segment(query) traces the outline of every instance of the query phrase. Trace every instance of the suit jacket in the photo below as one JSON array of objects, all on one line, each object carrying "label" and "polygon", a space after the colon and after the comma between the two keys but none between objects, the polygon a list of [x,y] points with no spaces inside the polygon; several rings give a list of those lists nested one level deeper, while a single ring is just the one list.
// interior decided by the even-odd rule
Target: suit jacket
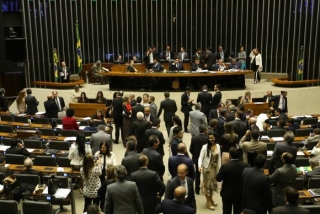
[{"label": "suit jacket", "polygon": [[25,98],[25,100],[27,107],[27,114],[34,115],[37,111],[38,113],[38,109],[37,107],[39,103],[39,101],[37,101],[35,97],[29,94],[29,96],[28,94]]},{"label": "suit jacket", "polygon": [[[187,177],[186,176],[188,190],[187,191],[187,195],[186,199],[184,203],[190,207],[193,208],[196,213],[196,203],[194,191],[193,181],[191,178]],[[173,193],[174,193],[175,188],[182,185],[180,180],[178,176],[176,176],[168,181],[165,190],[165,199],[174,199]]]},{"label": "suit jacket", "polygon": [[0,105],[1,111],[9,111],[8,104],[8,102],[5,96],[4,95],[0,95]]},{"label": "suit jacket", "polygon": [[314,170],[306,172],[303,179],[304,179],[305,183],[306,183],[308,182],[310,178],[320,178],[320,167],[318,167],[314,168],[312,169]]},{"label": "suit jacket", "polygon": [[160,143],[157,149],[156,150],[157,152],[163,156],[164,156],[164,149],[163,147],[165,143],[164,137],[162,133],[162,132],[157,129],[153,127],[148,129],[145,132],[145,138],[147,143],[149,138],[152,135],[156,135],[159,139]]},{"label": "suit jacket", "polygon": [[10,171],[7,167],[3,166],[0,166],[0,173],[3,173],[6,177],[10,175]]},{"label": "suit jacket", "polygon": [[58,111],[58,107],[53,99],[49,100],[48,100],[44,102],[45,112],[45,116],[50,119],[53,118],[57,118],[58,116],[57,117]]},{"label": "suit jacket", "polygon": [[[150,69],[152,65],[152,63],[150,63],[150,59],[149,54],[151,53],[147,54],[146,54],[144,58],[145,64],[146,64],[146,68]],[[152,52],[153,58],[153,59],[158,58],[158,53],[154,51]]]},{"label": "suit jacket", "polygon": [[218,104],[220,103],[222,98],[222,94],[221,91],[215,91],[217,92],[213,95],[211,105],[212,105],[212,109],[216,109],[218,108]]},{"label": "suit jacket", "polygon": [[132,118],[133,122],[137,120],[137,113],[140,112],[144,113],[144,107],[141,103],[137,103],[136,105],[132,107]]},{"label": "suit jacket", "polygon": [[168,160],[169,171],[172,177],[178,176],[177,175],[177,167],[181,164],[186,164],[188,167],[188,172],[187,176],[191,178],[192,179],[194,179],[195,175],[194,163],[193,162],[190,158],[183,154],[178,154],[174,156],[171,156]]},{"label": "suit jacket", "polygon": [[[223,49],[224,57],[224,62],[228,62],[229,61],[229,57],[230,55],[228,51],[224,50]],[[219,51],[218,51],[215,53],[216,59],[217,60],[221,59],[221,55]]]},{"label": "suit jacket", "polygon": [[125,181],[119,181],[119,180],[114,183],[107,186],[107,191],[105,199],[105,206],[104,210],[105,214],[143,214],[143,207],[137,186],[134,182],[123,180]]},{"label": "suit jacket", "polygon": [[277,207],[272,209],[272,214],[282,214],[286,213],[295,214],[308,214],[311,212],[308,209],[302,208],[296,205],[286,204],[287,205]]},{"label": "suit jacket", "polygon": [[[282,95],[275,95],[277,96],[273,96],[273,99],[272,97],[271,102],[275,103],[273,104],[273,108],[276,109],[278,108],[281,96]],[[285,103],[285,107],[282,111],[285,113],[289,112],[288,111],[287,102],[287,97],[284,97]]]},{"label": "suit jacket", "polygon": [[165,167],[163,163],[163,156],[160,154],[154,149],[150,147],[149,148],[145,148],[142,152],[142,154],[146,155],[148,157],[149,163],[148,168],[153,171],[156,171],[160,177],[161,180],[163,180],[163,176],[165,171]]},{"label": "suit jacket", "polygon": [[188,102],[189,98],[187,94],[188,93],[183,93],[181,97],[181,110],[183,113],[187,113],[191,111],[192,111],[192,103],[190,103]]},{"label": "suit jacket", "polygon": [[198,158],[199,158],[202,147],[204,145],[208,143],[208,136],[202,133],[201,134],[194,136],[192,136],[191,141],[190,148],[189,150],[192,155],[192,159],[195,165],[198,165]]},{"label": "suit jacket", "polygon": [[198,64],[192,63],[191,67],[191,71],[197,71],[199,68],[202,69],[202,65],[200,64]]},{"label": "suit jacket", "polygon": [[113,109],[113,118],[116,119],[121,119],[121,120],[123,119],[122,114],[122,104],[123,102],[122,97],[117,97],[119,98],[114,98],[112,103]]},{"label": "suit jacket", "polygon": [[155,72],[159,72],[163,70],[162,68],[163,68],[159,62],[157,62],[157,63],[153,65],[151,69]]},{"label": "suit jacket", "polygon": [[251,139],[251,141],[246,141],[246,136],[244,135],[241,139],[239,145],[239,146],[243,151],[243,162],[248,163],[248,159],[247,157],[248,151],[254,151],[258,154],[261,154],[267,156],[267,147],[266,143],[257,140]]},{"label": "suit jacket", "polygon": [[224,134],[225,133],[224,124],[226,122],[226,118],[225,118],[221,116],[219,116],[218,119],[218,123],[216,129],[217,138],[217,142],[219,143],[221,138]]},{"label": "suit jacket", "polygon": [[202,55],[204,54],[199,54],[195,53],[192,57],[193,62],[196,58],[200,60],[200,64],[202,64],[204,56]]},{"label": "suit jacket", "polygon": [[221,166],[216,178],[218,182],[222,182],[223,180],[221,192],[220,193],[221,197],[225,200],[232,201],[236,201],[241,202],[242,200],[242,195],[240,194],[235,194],[237,191],[237,193],[241,193],[241,178],[243,171],[246,167],[249,167],[249,165],[238,160],[231,160],[231,161]]},{"label": "suit jacket", "polygon": [[159,175],[154,171],[150,170],[147,168],[140,168],[139,170],[132,173],[131,176],[131,180],[135,182],[137,186],[141,199],[143,205],[144,213],[148,213],[152,214],[154,211],[157,204],[157,194],[158,192],[161,197],[163,195],[165,190],[165,186],[163,182],[160,179]]},{"label": "suit jacket", "polygon": [[20,174],[25,174],[34,175],[38,175],[40,180],[40,183],[43,184],[43,173],[40,171],[32,169],[28,169],[21,171]]},{"label": "suit jacket", "polygon": [[288,152],[292,154],[293,156],[293,161],[295,161],[297,153],[297,148],[293,145],[291,143],[291,145],[286,142],[280,142],[282,143],[277,143],[275,147],[270,161],[269,172],[270,176],[275,170],[275,169],[279,168],[283,166],[283,164],[281,160],[281,157],[284,152]]},{"label": "suit jacket", "polygon": [[165,100],[161,101],[160,106],[158,113],[158,118],[159,118],[162,112],[162,110],[164,110],[164,114],[163,119],[165,122],[172,121],[172,117],[174,116],[176,111],[177,111],[177,106],[175,100],[169,99],[171,98],[166,98]]},{"label": "suit jacket", "polygon": [[[274,96],[272,95],[271,95],[268,100],[269,106],[270,108],[271,104],[271,100],[272,100]],[[267,97],[269,96],[265,95],[264,94],[262,102],[267,102]]]},{"label": "suit jacket", "polygon": [[166,214],[175,214],[179,213],[188,214],[194,214],[195,212],[196,211],[192,208],[186,205],[182,202],[181,202],[174,200],[165,199],[159,204],[158,204],[156,208],[154,213],[157,214],[161,213]]},{"label": "suit jacket", "polygon": [[131,173],[132,173],[140,169],[140,166],[138,162],[138,158],[142,155],[140,153],[134,152],[129,152],[122,160],[121,165],[122,165],[126,168],[127,172],[127,177],[130,178]]},{"label": "suit jacket", "polygon": [[[63,109],[65,106],[65,102],[63,97],[58,97],[60,104],[61,110],[59,111],[63,111]],[[55,98],[54,101],[56,102]],[[57,105],[58,105],[58,104],[57,103]]]},{"label": "suit jacket", "polygon": [[229,122],[233,121],[234,119],[235,121],[235,114],[236,112],[235,111],[231,111],[230,113],[229,111],[227,118],[226,116],[226,121]]},{"label": "suit jacket", "polygon": [[270,181],[268,177],[264,175],[263,171],[256,167],[248,167],[243,170],[241,181],[242,183],[242,208],[254,210],[258,214],[265,214],[268,210],[271,214],[272,206],[272,199],[270,185]]},{"label": "suit jacket", "polygon": [[[163,53],[162,57],[163,59],[167,59],[168,55],[166,58],[167,52],[166,50],[164,51],[163,51],[162,55]],[[170,59],[174,59],[174,53],[172,51],[168,51],[170,52]]]},{"label": "suit jacket", "polygon": [[98,131],[98,132],[91,135],[90,141],[90,145],[92,150],[92,154],[94,154],[98,151],[100,150],[100,145],[103,141],[107,142],[110,150],[111,150],[112,152],[113,148],[112,142],[110,134],[108,134],[101,130]]},{"label": "suit jacket", "polygon": [[213,65],[214,65],[216,60],[215,56],[211,51],[204,59],[205,64],[207,64],[207,66],[203,69],[208,69],[210,71],[214,70],[213,69]]},{"label": "suit jacket", "polygon": [[218,109],[211,109],[209,113],[208,120],[209,121],[214,118],[215,119],[219,118],[218,117]]},{"label": "suit jacket", "polygon": [[238,135],[239,138],[241,138],[246,134],[247,128],[247,124],[239,119],[236,119],[231,122],[233,127],[234,132]]},{"label": "suit jacket", "polygon": [[177,65],[173,62],[174,63],[170,63],[169,69],[172,71],[177,71],[184,70],[183,63],[181,62],[180,61],[178,65]]},{"label": "suit jacket", "polygon": [[179,58],[181,62],[184,60],[189,59],[189,57],[187,52],[179,52],[177,57]]},{"label": "suit jacket", "polygon": [[200,101],[201,105],[201,112],[202,112],[208,117],[209,115],[210,109],[211,111],[212,94],[207,91],[203,91],[199,93],[198,92],[197,103],[199,103]]},{"label": "suit jacket", "polygon": [[190,119],[190,131],[191,135],[198,135],[199,133],[199,127],[202,123],[203,124],[207,126],[207,120],[206,115],[198,110],[194,110],[189,113]]},{"label": "suit jacket", "polygon": [[136,120],[138,121],[134,121],[131,128],[131,134],[136,136],[137,140],[137,146],[136,146],[138,151],[142,151],[143,149],[148,147],[148,142],[146,139],[145,135],[145,131],[150,128],[151,128],[151,126],[150,122],[143,120]]},{"label": "suit jacket", "polygon": [[70,74],[71,72],[70,73],[70,68],[68,67],[66,67],[66,80],[65,77],[65,73],[63,68],[61,67],[60,66],[59,71],[60,82],[69,82],[70,80],[69,81]]}]

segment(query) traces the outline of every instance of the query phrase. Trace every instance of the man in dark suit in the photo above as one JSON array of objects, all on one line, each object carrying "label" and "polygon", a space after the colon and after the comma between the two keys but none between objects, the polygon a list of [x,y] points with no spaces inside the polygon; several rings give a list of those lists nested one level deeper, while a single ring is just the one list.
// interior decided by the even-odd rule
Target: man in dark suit
[{"label": "man in dark suit", "polygon": [[55,101],[58,107],[59,111],[59,112],[63,111],[63,109],[65,106],[65,102],[63,97],[58,96],[58,92],[57,91],[53,91],[52,93],[54,101]]},{"label": "man in dark suit", "polygon": [[174,194],[173,196],[174,191],[178,186],[182,186],[186,188],[187,194],[186,199],[184,203],[194,209],[195,213],[196,211],[196,202],[194,192],[193,181],[191,178],[187,177],[188,171],[188,167],[184,164],[180,164],[177,169],[178,175],[168,181],[165,190],[165,199],[174,199]]},{"label": "man in dark suit", "polygon": [[218,182],[222,182],[222,188],[220,194],[222,198],[223,208],[223,214],[231,214],[232,208],[234,214],[241,214],[241,206],[242,198],[241,194],[235,194],[235,192],[241,192],[241,176],[244,169],[250,165],[246,164],[239,160],[240,158],[240,153],[238,149],[232,146],[229,151],[230,160],[231,161],[221,166],[216,178]]},{"label": "man in dark suit", "polygon": [[320,178],[320,173],[319,158],[315,156],[309,159],[309,164],[312,170],[313,171],[303,171],[304,176],[303,177],[304,182],[306,189],[308,185],[308,183],[310,178]]},{"label": "man in dark suit", "polygon": [[286,187],[284,190],[284,198],[286,202],[287,203],[283,206],[279,206],[275,208],[272,210],[272,214],[309,214],[310,212],[308,209],[302,208],[298,206],[299,196],[299,192],[295,189],[292,187]]},{"label": "man in dark suit", "polygon": [[123,134],[123,130],[122,132],[123,126],[123,122],[122,111],[123,113],[122,106],[123,101],[122,98],[122,93],[118,92],[116,92],[115,95],[115,97],[112,102],[112,112],[115,125],[115,139],[114,143],[118,144],[120,132],[121,130],[121,135],[122,141],[125,141],[122,136]]},{"label": "man in dark suit", "polygon": [[228,62],[229,60],[230,55],[229,52],[223,49],[222,45],[219,45],[218,48],[217,52],[215,54],[216,57],[216,61],[221,60],[223,60],[223,62]]},{"label": "man in dark suit", "polygon": [[281,112],[288,113],[287,92],[286,90],[281,90],[281,95],[272,96],[274,97],[271,100],[272,103],[273,101],[273,106],[272,110],[279,108],[283,111]]},{"label": "man in dark suit", "polygon": [[149,146],[149,148],[145,148],[142,152],[142,154],[146,155],[148,158],[149,163],[148,168],[153,171],[156,171],[160,177],[160,178],[163,182],[163,176],[165,171],[165,167],[163,163],[163,156],[156,151],[156,149],[159,145],[160,143],[158,137],[154,135],[151,135],[148,140]]},{"label": "man in dark suit", "polygon": [[45,117],[50,119],[53,118],[57,118],[58,112],[58,107],[54,100],[53,101],[53,97],[52,94],[48,94],[47,97],[47,101],[44,102],[45,112]]},{"label": "man in dark suit", "polygon": [[28,150],[24,148],[22,141],[20,139],[12,138],[11,145],[10,147],[6,149],[5,153],[8,154],[13,154],[20,155],[29,156],[30,154]]},{"label": "man in dark suit", "polygon": [[221,138],[224,134],[225,133],[224,124],[226,121],[227,114],[227,110],[226,109],[222,109],[220,112],[220,116],[218,118],[218,123],[216,131],[215,129],[217,136],[217,142],[220,143],[220,140]]},{"label": "man in dark suit", "polygon": [[33,168],[33,163],[31,159],[30,158],[26,158],[24,162],[25,170],[21,171],[20,174],[27,174],[34,175],[38,175],[40,180],[40,183],[43,184],[43,173],[41,171],[35,170]]},{"label": "man in dark suit", "polygon": [[212,94],[208,92],[208,88],[207,85],[203,85],[202,88],[202,92],[198,93],[197,102],[197,103],[201,103],[201,112],[203,112],[206,116],[208,120],[209,113],[211,108]]},{"label": "man in dark suit", "polygon": [[184,130],[185,132],[189,133],[188,129],[189,117],[189,112],[192,111],[192,103],[194,99],[192,99],[190,98],[191,88],[188,86],[187,85],[185,92],[182,94],[181,99],[181,110],[184,114]]},{"label": "man in dark suit", "polygon": [[152,47],[148,47],[148,49],[145,55],[144,62],[145,60],[146,67],[147,69],[151,69],[154,63],[154,59],[158,58],[158,53],[152,49],[154,48]]},{"label": "man in dark suit", "polygon": [[222,94],[220,90],[220,85],[218,84],[217,83],[214,87],[214,91],[216,91],[212,98],[211,105],[212,105],[212,109],[216,109],[218,108],[218,104],[220,103],[222,98]]},{"label": "man in dark suit", "polygon": [[161,213],[166,214],[175,214],[179,213],[188,214],[194,214],[195,212],[196,211],[192,208],[184,204],[184,203],[186,196],[186,188],[182,186],[179,186],[175,188],[173,195],[174,195],[174,199],[173,200],[167,199],[165,199],[159,204],[157,206],[154,213],[157,214]]},{"label": "man in dark suit", "polygon": [[202,70],[202,65],[200,63],[200,59],[196,58],[195,57],[194,61],[191,66],[191,71],[198,71]]},{"label": "man in dark suit", "polygon": [[148,160],[147,156],[143,155],[141,155],[138,160],[140,166],[139,170],[131,174],[131,180],[135,182],[137,186],[142,202],[144,211],[144,213],[148,213],[152,214],[154,211],[157,204],[157,197],[161,198],[164,193],[165,189],[165,185],[164,184],[162,180],[161,182],[159,175],[154,171],[148,169]]},{"label": "man in dark suit", "polygon": [[170,46],[167,45],[166,48],[165,52],[164,50],[163,53],[162,58],[168,60],[166,61],[171,61],[169,60],[174,59],[174,54],[171,50]]},{"label": "man in dark suit", "polygon": [[5,166],[5,156],[2,156],[1,154],[0,159],[0,173],[3,173],[6,177],[10,175],[11,174],[9,169],[6,167]]},{"label": "man in dark suit", "polygon": [[163,69],[163,67],[159,62],[157,58],[154,59],[154,64],[153,65],[149,71],[150,72],[161,72]]},{"label": "man in dark suit", "polygon": [[170,129],[173,125],[172,118],[177,110],[177,106],[175,100],[170,99],[170,94],[167,90],[164,94],[165,100],[161,101],[160,106],[158,113],[158,117],[159,119],[163,109],[164,112],[163,119],[164,120],[168,135],[169,136]]},{"label": "man in dark suit", "polygon": [[164,148],[165,140],[163,135],[161,131],[158,130],[160,126],[160,120],[159,118],[155,118],[151,128],[147,129],[145,132],[145,139],[147,143],[149,138],[149,137],[153,135],[157,136],[159,140],[160,144],[157,146],[156,151],[163,156],[164,156]]},{"label": "man in dark suit", "polygon": [[263,102],[265,102],[269,103],[269,108],[271,105],[271,101],[273,98],[272,92],[273,91],[269,90],[267,91],[267,95],[264,95],[263,98]]},{"label": "man in dark suit", "polygon": [[5,90],[4,88],[0,88],[0,111],[6,112],[9,113],[8,101],[7,100],[5,96]]},{"label": "man in dark suit", "polygon": [[61,61],[61,67],[59,69],[60,78],[60,82],[70,82],[69,75],[70,77],[71,71],[70,73],[70,68],[65,65],[67,64],[63,61],[62,63]]},{"label": "man in dark suit", "polygon": [[200,67],[201,67],[203,60],[203,56],[201,48],[197,48],[195,53],[192,57],[192,58],[195,62],[195,59],[199,59]]},{"label": "man in dark suit", "polygon": [[122,165],[126,168],[127,172],[127,177],[130,177],[131,173],[135,172],[135,171],[139,170],[140,166],[138,160],[138,159],[141,155],[142,154],[135,152],[136,144],[134,141],[130,140],[128,142],[127,140],[126,146],[127,156],[126,156],[122,159],[121,164]]},{"label": "man in dark suit", "polygon": [[168,159],[168,163],[169,171],[172,177],[172,178],[176,176],[177,176],[177,168],[180,164],[184,164],[187,165],[188,169],[188,175],[186,175],[194,180],[195,176],[194,164],[192,160],[187,155],[187,149],[185,144],[183,143],[179,143],[177,147],[177,155],[173,156],[172,156]]},{"label": "man in dark suit", "polygon": [[37,111],[38,113],[38,109],[37,107],[39,104],[39,100],[35,98],[35,97],[30,94],[32,94],[32,90],[31,89],[27,89],[26,91],[27,95],[25,99],[25,100],[27,107],[27,114],[32,115],[34,115]]},{"label": "man in dark suit", "polygon": [[242,210],[243,208],[254,210],[258,214],[266,214],[267,212],[271,213],[272,207],[272,199],[270,185],[270,181],[268,177],[264,175],[263,171],[266,161],[266,156],[258,154],[254,161],[255,167],[249,167],[245,168],[242,174],[241,180],[242,186]]},{"label": "man in dark suit", "polygon": [[209,113],[209,121],[212,119],[218,119],[218,118],[220,115],[220,111],[223,109],[225,109],[225,104],[223,103],[219,103],[217,107],[217,109],[211,109]]},{"label": "man in dark suit", "polygon": [[240,139],[245,135],[247,128],[247,124],[241,120],[242,116],[242,111],[238,110],[237,109],[235,116],[235,120],[231,122],[233,127],[233,131],[237,134],[239,139]]},{"label": "man in dark suit", "polygon": [[151,126],[154,122],[155,118],[159,118],[157,117],[157,113],[155,117],[151,112],[151,107],[149,106],[145,106],[144,109],[144,118],[145,116],[144,120],[149,122]]},{"label": "man in dark suit", "polygon": [[169,70],[173,71],[177,71],[184,70],[183,66],[183,62],[181,62],[179,58],[176,58],[174,62],[170,63],[169,68]]},{"label": "man in dark suit", "polygon": [[212,71],[213,69],[213,65],[214,65],[216,60],[215,59],[215,55],[211,52],[211,48],[209,46],[206,50],[206,53],[204,57],[204,60],[203,60],[205,64],[204,65],[203,69],[208,69],[206,70]]},{"label": "man in dark suit", "polygon": [[192,136],[189,150],[192,155],[192,159],[194,164],[195,164],[195,190],[196,194],[199,194],[200,190],[200,179],[201,173],[199,172],[198,165],[198,161],[203,144],[204,145],[208,143],[207,128],[204,124],[200,125],[199,130],[200,134],[195,136]]},{"label": "man in dark suit", "polygon": [[136,99],[137,103],[132,108],[132,120],[134,123],[137,119],[137,113],[140,112],[144,112],[144,106],[141,104],[142,100],[142,99],[139,95]]},{"label": "man in dark suit", "polygon": [[232,122],[231,121],[235,120],[235,114],[237,109],[234,105],[230,105],[226,108],[228,109],[228,114],[226,118],[227,123],[228,122]]},{"label": "man in dark suit", "polygon": [[185,51],[185,47],[181,46],[180,51],[177,56],[178,59],[182,62],[185,60],[189,59],[188,53],[186,52]]},{"label": "man in dark suit", "polygon": [[136,136],[137,140],[137,144],[136,148],[138,153],[142,153],[141,152],[143,149],[148,147],[147,142],[145,135],[146,129],[147,131],[150,127],[151,129],[151,124],[149,122],[144,120],[144,115],[142,112],[138,112],[137,115],[137,120],[133,122],[131,129],[132,129],[131,132],[132,135]]}]

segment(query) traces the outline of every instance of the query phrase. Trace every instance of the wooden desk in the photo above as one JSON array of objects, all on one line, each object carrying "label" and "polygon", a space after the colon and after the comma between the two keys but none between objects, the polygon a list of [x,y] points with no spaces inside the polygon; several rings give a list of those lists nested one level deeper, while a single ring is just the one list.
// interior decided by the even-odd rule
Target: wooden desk
[{"label": "wooden desk", "polygon": [[[64,171],[60,173],[75,174],[80,174],[80,171],[75,171],[70,167],[64,167],[46,166],[33,166],[33,169],[46,173],[57,173],[61,171],[58,171],[58,168],[63,168]],[[21,171],[25,170],[25,169],[24,165],[10,164],[8,167],[9,170],[14,171]]]},{"label": "wooden desk", "polygon": [[[303,141],[305,141],[306,138],[308,138],[308,136],[303,136],[301,137],[296,137],[294,138],[294,142]],[[270,141],[266,141],[262,140],[260,141],[272,143],[279,142],[281,141],[274,141],[271,137],[269,140]],[[284,141],[285,140],[282,141],[283,143]]]},{"label": "wooden desk", "polygon": [[3,137],[12,138],[14,138],[18,135],[15,133],[8,133],[0,132],[0,136]]},{"label": "wooden desk", "polygon": [[75,113],[74,117],[86,117],[90,116],[95,115],[97,110],[102,110],[102,111],[105,116],[107,108],[105,104],[89,103],[69,103],[69,108],[70,108],[74,109]]},{"label": "wooden desk", "polygon": [[247,111],[249,109],[253,110],[253,114],[254,116],[258,116],[261,113],[266,113],[269,109],[269,104],[267,103],[246,103],[245,106],[245,111]]},{"label": "wooden desk", "polygon": [[15,127],[19,126],[24,127],[39,128],[51,128],[51,125],[49,124],[34,124],[24,123],[18,122],[4,121],[0,121],[0,125],[6,125]]},{"label": "wooden desk", "polygon": [[311,193],[307,190],[298,190],[299,194],[299,199],[309,199],[314,198],[314,196],[310,194]]}]

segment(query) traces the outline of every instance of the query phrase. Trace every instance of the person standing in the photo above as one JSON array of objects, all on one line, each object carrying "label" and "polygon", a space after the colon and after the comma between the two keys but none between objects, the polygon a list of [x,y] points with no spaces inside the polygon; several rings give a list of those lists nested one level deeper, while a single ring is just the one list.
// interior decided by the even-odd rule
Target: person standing
[{"label": "person standing", "polygon": [[185,92],[182,94],[181,99],[181,110],[184,114],[184,131],[187,133],[189,133],[188,129],[189,119],[189,112],[192,111],[192,103],[194,99],[192,99],[190,98],[191,88],[188,86],[187,85]]},{"label": "person standing", "polygon": [[208,88],[207,85],[203,85],[202,88],[202,92],[198,93],[197,102],[197,103],[201,103],[201,112],[203,112],[206,116],[208,120],[210,109],[211,109],[212,95],[212,94],[208,92]]},{"label": "person standing", "polygon": [[53,91],[52,94],[55,101],[58,107],[59,111],[59,112],[63,111],[63,109],[65,106],[65,102],[63,97],[58,96],[58,92],[57,91]]},{"label": "person standing", "polygon": [[229,151],[231,147],[238,147],[239,141],[240,140],[237,134],[235,133],[234,132],[233,127],[231,122],[225,122],[224,125],[225,132],[223,136],[221,137],[220,142],[221,149],[222,153],[222,164],[229,162]]},{"label": "person standing", "polygon": [[132,122],[132,108],[129,101],[129,97],[128,96],[124,96],[123,99],[122,107],[123,125],[123,137],[122,135],[123,142],[123,146],[126,147],[126,138],[129,136],[131,128]]},{"label": "person standing", "polygon": [[272,110],[279,109],[277,108],[281,109],[282,112],[287,114],[288,113],[287,96],[287,91],[283,89],[282,91],[281,89],[281,93],[282,94],[278,95],[273,96],[273,97],[270,102],[273,102],[273,107],[269,108]]},{"label": "person standing", "polygon": [[17,98],[16,99],[16,103],[17,109],[19,114],[22,114],[26,112],[26,103],[25,98],[26,92],[23,90],[22,89],[19,93]]},{"label": "person standing", "polygon": [[[147,148],[147,141],[145,135],[146,129],[147,131],[150,127],[151,129],[151,123],[145,120],[144,119],[144,114],[140,111],[136,114],[137,120],[133,122],[131,129],[131,134],[137,137],[137,143],[138,141],[136,148],[138,153],[139,153],[145,148]],[[162,136],[162,131],[161,134]]]},{"label": "person standing", "polygon": [[66,116],[62,119],[63,130],[78,130],[79,132],[79,126],[75,118],[74,117],[75,111],[73,109],[69,108],[66,112]]},{"label": "person standing", "polygon": [[199,126],[203,124],[203,125],[207,126],[207,120],[206,115],[202,112],[200,110],[200,104],[198,103],[196,104],[195,105],[195,110],[189,112],[190,118],[190,132],[192,136],[195,136],[199,134]]},{"label": "person standing", "polygon": [[246,58],[247,58],[245,50],[243,46],[242,47],[241,45],[240,50],[238,53],[238,58],[239,62],[241,65],[241,70],[246,70]]},{"label": "person standing", "polygon": [[250,56],[251,68],[254,72],[254,84],[255,84],[261,80],[260,74],[263,69],[262,62],[262,58],[260,52],[258,48],[255,48],[251,51]]},{"label": "person standing", "polygon": [[70,68],[66,66],[66,62],[62,61],[61,63],[61,67],[59,68],[60,78],[60,82],[65,83],[70,82],[70,81],[69,77],[71,72],[70,73]]},{"label": "person standing", "polygon": [[122,106],[123,100],[121,95],[120,92],[116,92],[115,95],[115,97],[112,102],[112,113],[115,125],[115,139],[114,143],[117,144],[118,144],[120,132],[121,130],[121,136],[123,143],[125,140],[125,138],[123,136],[123,123],[122,110]]},{"label": "person standing", "polygon": [[132,140],[128,140],[126,146],[127,156],[126,156],[122,159],[121,164],[122,165],[126,168],[127,172],[127,177],[129,178],[131,174],[132,173],[138,170],[139,170],[140,166],[138,160],[138,159],[141,155],[142,154],[138,153],[135,151],[136,147],[136,142]]},{"label": "person standing", "polygon": [[25,100],[27,107],[27,114],[32,115],[33,115],[37,112],[38,112],[37,106],[39,105],[39,100],[37,99],[33,96],[32,95],[32,91],[31,89],[27,89],[26,91],[27,95],[25,98]]},{"label": "person standing", "polygon": [[[151,127],[145,131],[145,138],[147,143],[149,138],[149,137],[153,135],[157,136],[159,140],[160,143],[156,149],[157,152],[163,156],[164,156],[164,148],[165,140],[162,132],[160,130],[159,132],[160,124],[160,120],[159,118],[155,118],[153,123]],[[144,148],[148,147],[145,144]],[[139,153],[139,150],[138,151]]]},{"label": "person standing", "polygon": [[58,107],[57,105],[53,99],[53,98],[52,94],[48,94],[47,97],[47,101],[44,102],[45,112],[45,117],[49,119],[50,120],[52,118],[57,118],[58,113],[59,109],[58,111]]},{"label": "person standing", "polygon": [[4,88],[0,88],[0,111],[7,112],[5,113],[10,113],[8,105],[8,102],[5,96],[5,90]]},{"label": "person standing", "polygon": [[71,102],[74,103],[78,103],[78,101],[81,96],[80,86],[78,85],[77,84],[74,88],[74,92],[73,90],[71,97]]},{"label": "person standing", "polygon": [[105,125],[101,124],[99,124],[98,128],[98,132],[91,135],[90,141],[90,145],[92,149],[92,153],[95,154],[98,150],[99,152],[99,147],[101,142],[107,142],[111,152],[112,150],[113,152],[113,147],[111,138],[110,134],[106,133],[105,130]]},{"label": "person standing", "polygon": [[217,83],[214,87],[214,91],[216,91],[212,98],[211,105],[212,105],[212,109],[218,109],[218,104],[221,102],[222,98],[222,94],[220,90],[220,85],[218,84]]}]

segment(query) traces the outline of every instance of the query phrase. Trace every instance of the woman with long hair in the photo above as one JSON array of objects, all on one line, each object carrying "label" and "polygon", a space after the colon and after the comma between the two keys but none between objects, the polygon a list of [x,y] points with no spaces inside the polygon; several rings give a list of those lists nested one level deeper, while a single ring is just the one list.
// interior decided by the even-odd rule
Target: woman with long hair
[{"label": "woman with long hair", "polygon": [[181,127],[183,131],[182,122],[179,116],[178,115],[174,115],[172,118],[173,125],[170,129],[168,139],[169,144],[172,141],[173,137],[173,129],[178,126],[179,127]]},{"label": "woman with long hair", "polygon": [[149,102],[149,94],[148,93],[144,93],[143,96],[143,100],[142,105],[145,106],[149,106],[150,105]]},{"label": "woman with long hair", "polygon": [[91,154],[88,154],[84,156],[83,161],[83,166],[80,170],[80,173],[82,178],[84,182],[83,189],[83,193],[85,200],[84,208],[83,212],[87,212],[87,208],[92,202],[95,204],[99,205],[100,199],[99,200],[98,189],[100,188],[101,184],[99,177],[101,174],[101,167],[100,165],[96,163],[96,161]]},{"label": "woman with long hair", "polygon": [[100,198],[100,206],[101,210],[104,210],[105,199],[106,191],[108,185],[113,183],[116,182],[117,178],[116,180],[115,170],[115,166],[108,166],[108,168],[106,170],[106,177],[105,175],[103,182],[102,180],[101,186],[98,191],[98,194]]},{"label": "woman with long hair", "polygon": [[122,139],[124,139],[123,146],[126,147],[126,138],[129,136],[131,128],[132,120],[131,115],[132,117],[132,108],[129,101],[129,97],[127,95],[123,97],[123,102],[122,106],[123,114],[122,112],[123,118],[123,134]]},{"label": "woman with long hair", "polygon": [[208,135],[208,143],[202,146],[202,147],[198,161],[198,164],[199,172],[203,174],[203,182],[201,186],[202,192],[205,195],[206,199],[206,205],[207,209],[214,210],[217,205],[213,200],[212,196],[214,191],[216,192],[218,191],[218,187],[216,179],[216,176],[221,166],[220,148],[219,144],[216,143],[217,136],[215,132],[209,132]]},{"label": "woman with long hair", "polygon": [[105,179],[106,174],[106,170],[108,167],[113,165],[117,165],[117,163],[115,155],[112,151],[111,153],[109,146],[107,142],[101,142],[100,145],[100,150],[95,153],[94,156],[97,160],[97,164],[100,164],[102,169],[102,174],[100,177],[101,182],[103,182]]},{"label": "woman with long hair", "polygon": [[251,70],[253,70],[255,72],[254,77],[254,84],[257,84],[255,83],[260,82],[261,78],[260,74],[262,71],[263,70],[262,59],[260,52],[258,48],[254,48],[250,54]]},{"label": "woman with long hair", "polygon": [[80,97],[78,99],[78,103],[89,103],[89,101],[87,97],[85,92],[81,92]]},{"label": "woman with long hair", "polygon": [[229,161],[229,150],[231,147],[235,147],[238,148],[239,138],[237,134],[233,132],[233,126],[231,122],[225,122],[224,124],[225,134],[221,137],[220,142],[221,149],[222,153],[222,161],[221,159],[222,164],[228,163]]},{"label": "woman with long hair", "polygon": [[98,91],[97,94],[95,101],[95,103],[98,103],[107,105],[107,102],[106,97],[105,99],[102,91]]},{"label": "woman with long hair", "polygon": [[26,101],[25,103],[26,92],[25,90],[21,90],[19,93],[17,99],[16,97],[16,102],[18,113],[21,114],[26,112]]},{"label": "woman with long hair", "polygon": [[252,102],[251,92],[250,91],[246,91],[245,95],[241,98],[240,103],[241,105],[245,105],[247,103],[252,103],[253,101]]}]

